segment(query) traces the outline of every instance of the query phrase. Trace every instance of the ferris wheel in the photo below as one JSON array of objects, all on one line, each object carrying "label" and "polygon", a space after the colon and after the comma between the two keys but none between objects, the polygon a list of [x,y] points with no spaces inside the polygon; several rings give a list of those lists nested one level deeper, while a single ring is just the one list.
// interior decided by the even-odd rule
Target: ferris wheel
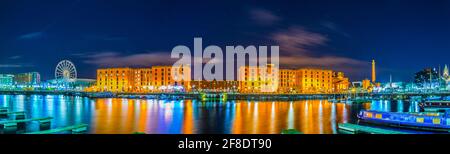
[{"label": "ferris wheel", "polygon": [[55,79],[73,80],[75,80],[77,77],[77,73],[75,65],[70,61],[68,60],[63,60],[58,63],[55,70]]}]

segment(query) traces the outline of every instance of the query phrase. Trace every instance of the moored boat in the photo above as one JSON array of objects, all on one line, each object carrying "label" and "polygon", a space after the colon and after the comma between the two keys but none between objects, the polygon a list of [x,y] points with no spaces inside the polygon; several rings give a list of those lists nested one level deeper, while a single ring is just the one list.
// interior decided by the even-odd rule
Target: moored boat
[{"label": "moored boat", "polygon": [[358,118],[364,122],[375,124],[389,125],[396,127],[405,127],[409,128],[425,130],[440,131],[450,131],[450,117],[448,116],[448,112],[443,113],[435,112],[425,112],[409,113],[387,112],[379,111],[363,110],[358,114]]},{"label": "moored boat", "polygon": [[203,101],[226,101],[227,99],[227,93],[201,93],[200,96],[200,100]]}]

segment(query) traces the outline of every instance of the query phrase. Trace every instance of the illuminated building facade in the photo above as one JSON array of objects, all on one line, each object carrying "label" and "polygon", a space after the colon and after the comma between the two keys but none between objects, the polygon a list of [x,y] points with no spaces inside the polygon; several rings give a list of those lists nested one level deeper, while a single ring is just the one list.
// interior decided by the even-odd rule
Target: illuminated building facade
[{"label": "illuminated building facade", "polygon": [[315,69],[298,69],[297,72],[296,76],[298,77],[297,84],[299,88],[299,92],[302,93],[328,93],[333,92],[333,71],[331,70]]},{"label": "illuminated building facade", "polygon": [[349,89],[349,87],[350,83],[348,78],[344,76],[344,73],[342,72],[334,72],[333,75],[333,88],[334,92],[343,92]]},{"label": "illuminated building facade", "polygon": [[[275,88],[277,93],[321,93],[342,92],[348,90],[350,83],[348,78],[344,76],[344,73],[340,72],[333,72],[332,70],[320,69],[312,69],[308,68],[300,69],[279,69],[278,79],[270,75],[265,78],[266,80],[261,79],[261,76],[258,76],[258,72],[262,70],[257,67],[242,67],[239,71],[239,76],[241,80],[239,82],[239,91],[243,93],[255,93],[259,92],[262,88],[264,86]],[[275,86],[276,83],[279,86]]]},{"label": "illuminated building facade", "polygon": [[45,82],[41,82],[41,84],[33,86],[33,88],[47,89],[65,91],[65,90],[78,91],[87,91],[87,89],[92,87],[96,85],[96,80],[90,79],[72,79],[68,80],[60,79],[51,79],[53,80],[48,80]]},{"label": "illuminated building facade", "polygon": [[444,81],[448,83],[449,81],[450,83],[450,76],[449,69],[447,65],[445,65],[442,75],[442,77],[444,80]]},{"label": "illuminated building facade", "polygon": [[279,81],[278,92],[281,93],[297,93],[298,91],[297,78],[296,74],[297,76],[296,70],[286,69],[280,69],[279,74]]},{"label": "illuminated building facade", "polygon": [[151,86],[151,81],[152,69],[150,68],[134,68],[136,69],[132,69],[133,90],[131,91],[136,92],[149,92],[153,90],[155,89],[153,88],[155,87]]},{"label": "illuminated building facade", "polygon": [[204,80],[198,81],[191,81],[191,69],[188,65],[176,68],[172,66],[154,66],[150,68],[110,68],[97,70],[97,83],[95,87],[88,89],[94,91],[113,92],[166,92],[183,91],[188,92],[192,91],[197,92],[229,92],[252,93],[322,93],[341,92],[349,89],[349,79],[345,77],[343,72],[333,72],[332,70],[316,69],[276,69],[272,63],[264,67],[250,66],[239,67],[238,81],[208,81]]},{"label": "illuminated building facade", "polygon": [[24,73],[16,74],[14,77],[14,83],[18,85],[32,85],[39,84],[41,80],[40,75],[38,72],[27,72],[29,73]]},{"label": "illuminated building facade", "polygon": [[106,69],[101,69],[97,70],[97,87],[96,87],[98,91],[121,92],[148,92],[152,90],[151,83],[151,68],[108,68]]},{"label": "illuminated building facade", "polygon": [[201,81],[191,81],[191,89],[192,91],[207,92],[236,92],[239,86],[239,82],[237,81],[225,81],[227,80],[217,81],[216,80],[210,81],[203,80]]},{"label": "illuminated building facade", "polygon": [[97,84],[95,88],[89,88],[91,89],[96,89],[91,91],[116,92],[144,92],[167,91],[178,91],[176,90],[184,91],[190,89],[190,67],[185,66],[181,67],[174,68],[174,77],[179,79],[174,79],[171,72],[172,66],[154,66],[150,68],[115,68],[97,69]]},{"label": "illuminated building facade", "polygon": [[278,83],[279,81],[278,76],[279,70],[272,64],[268,64],[268,65],[264,67],[252,66],[244,66],[239,68],[238,78],[239,84],[239,92],[244,93],[267,93],[276,92],[278,88]]},{"label": "illuminated building facade", "polygon": [[362,82],[362,88],[366,90],[371,91],[372,87],[372,83],[371,80],[367,79],[364,79]]},{"label": "illuminated building facade", "polygon": [[97,72],[97,91],[106,92],[104,91],[111,92],[132,92],[133,90],[134,82],[133,84],[134,79],[133,78],[134,72],[132,68],[107,68],[105,69],[98,69]]}]

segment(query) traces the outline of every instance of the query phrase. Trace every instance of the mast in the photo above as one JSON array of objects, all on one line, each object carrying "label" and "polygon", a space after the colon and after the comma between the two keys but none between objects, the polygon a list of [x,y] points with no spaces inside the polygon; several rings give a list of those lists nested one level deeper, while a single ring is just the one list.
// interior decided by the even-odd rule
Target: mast
[{"label": "mast", "polygon": [[441,65],[439,65],[438,72],[439,70],[438,75],[440,79],[441,77]]},{"label": "mast", "polygon": [[433,68],[431,68],[430,71],[430,79],[429,77],[430,85],[430,91],[432,88],[432,76]]}]

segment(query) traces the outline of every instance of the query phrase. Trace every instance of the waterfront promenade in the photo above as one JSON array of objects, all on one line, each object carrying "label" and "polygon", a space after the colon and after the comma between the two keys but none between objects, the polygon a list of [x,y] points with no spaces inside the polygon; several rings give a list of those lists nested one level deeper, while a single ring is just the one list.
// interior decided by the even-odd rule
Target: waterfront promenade
[{"label": "waterfront promenade", "polygon": [[[204,93],[198,92],[161,92],[139,93],[122,93],[100,92],[69,91],[22,91],[14,90],[16,91],[7,90],[9,91],[0,90],[0,94],[11,95],[57,95],[76,96],[94,98],[150,98],[173,99],[200,99]],[[342,98],[346,97],[350,94],[346,93],[337,93],[315,94],[282,94],[260,93],[226,93],[227,100],[292,100],[315,99],[321,99]],[[222,94],[219,92],[210,92],[209,94]],[[359,95],[368,95],[368,93],[360,93]]]},{"label": "waterfront promenade", "polygon": [[[226,93],[227,100],[292,100],[315,99],[334,99],[354,97],[387,98],[408,99],[414,96],[420,96],[423,98],[430,96],[441,96],[443,97],[450,96],[450,92],[433,92],[427,93],[409,92],[407,93],[322,93],[324,94],[315,93],[283,94],[261,93]],[[0,90],[0,94],[11,95],[57,95],[76,96],[94,98],[149,98],[172,99],[200,99],[204,93],[196,92],[161,92],[139,93],[122,93],[100,92],[69,91],[46,91],[42,90],[36,91],[8,90]],[[206,94],[218,95],[222,93],[218,92],[211,92]]]}]

